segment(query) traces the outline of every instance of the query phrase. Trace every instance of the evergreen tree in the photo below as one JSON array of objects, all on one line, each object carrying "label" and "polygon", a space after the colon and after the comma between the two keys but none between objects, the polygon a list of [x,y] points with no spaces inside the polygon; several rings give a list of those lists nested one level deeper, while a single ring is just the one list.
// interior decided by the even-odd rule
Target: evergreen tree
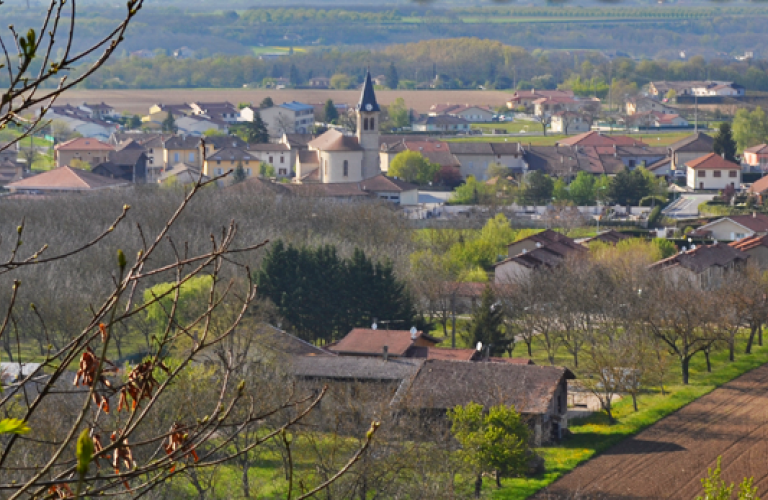
[{"label": "evergreen tree", "polygon": [[289,71],[289,75],[290,83],[295,86],[295,85],[299,85],[301,82],[302,84],[300,74],[297,68],[293,63],[290,67]]},{"label": "evergreen tree", "polygon": [[162,121],[161,127],[162,131],[168,133],[177,133],[178,129],[176,125],[175,120],[171,112],[169,111],[166,118]]},{"label": "evergreen tree", "polygon": [[242,161],[238,161],[238,163],[233,173],[232,184],[237,184],[244,181],[247,177]]},{"label": "evergreen tree", "polygon": [[399,84],[399,77],[395,66],[393,62],[391,62],[387,72],[386,79],[386,83],[389,88],[394,90],[398,88]]},{"label": "evergreen tree", "polygon": [[267,143],[269,140],[269,136],[267,128],[259,112],[255,111],[253,121],[244,123],[238,126],[235,132],[236,135],[249,144],[258,144]]},{"label": "evergreen tree", "polygon": [[262,101],[259,106],[262,109],[270,108],[274,106],[274,103],[271,97],[267,96]]},{"label": "evergreen tree", "polygon": [[526,203],[535,204],[546,204],[550,202],[552,197],[554,186],[553,180],[547,175],[539,171],[533,171],[525,177],[524,199]]},{"label": "evergreen tree", "polygon": [[138,115],[134,115],[129,119],[128,123],[128,127],[131,129],[137,129],[141,128],[142,123],[141,119]]},{"label": "evergreen tree", "polygon": [[632,171],[623,170],[611,179],[608,188],[608,197],[612,203],[628,206],[634,206],[638,204],[640,200],[650,194],[652,188],[649,184],[648,180],[644,175],[642,170],[638,168]]},{"label": "evergreen tree", "polygon": [[717,134],[715,136],[713,146],[715,154],[722,155],[727,160],[735,162],[736,160],[737,145],[732,133],[731,126],[728,122],[721,123]]},{"label": "evergreen tree", "polygon": [[507,347],[513,340],[506,337],[502,329],[504,318],[501,305],[498,303],[493,289],[488,285],[484,290],[482,295],[480,304],[473,310],[469,331],[471,338],[471,346],[476,346],[478,342],[481,342],[484,348],[488,347],[491,355],[502,355]]},{"label": "evergreen tree", "polygon": [[324,109],[325,121],[328,123],[336,123],[339,117],[338,111],[332,99],[328,99],[325,104]]}]

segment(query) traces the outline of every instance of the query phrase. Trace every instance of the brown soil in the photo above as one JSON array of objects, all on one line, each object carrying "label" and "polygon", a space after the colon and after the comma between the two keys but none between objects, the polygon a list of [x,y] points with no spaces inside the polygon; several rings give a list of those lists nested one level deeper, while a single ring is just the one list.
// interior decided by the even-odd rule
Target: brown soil
[{"label": "brown soil", "polygon": [[768,490],[768,379],[768,365],[764,365],[710,393],[633,437],[622,442],[568,474],[535,497],[539,499],[692,499],[702,494],[701,478],[707,475],[707,468],[714,467],[718,456],[722,456],[723,479],[727,482],[740,483],[743,478],[753,476],[762,497]]},{"label": "brown soil", "polygon": [[[360,95],[359,90],[324,90],[302,89],[290,90],[210,89],[199,90],[191,89],[165,89],[161,90],[70,90],[57,100],[57,104],[65,104],[79,105],[85,102],[106,102],[117,110],[142,115],[147,114],[150,106],[157,103],[169,104],[199,101],[207,102],[218,101],[228,101],[234,103],[249,102],[257,104],[268,95],[277,104],[294,100],[311,104],[322,103],[331,98],[337,103],[356,104]],[[399,91],[376,91],[379,104],[389,104],[399,97],[403,98],[407,105],[422,113],[426,113],[432,104],[444,103],[501,106],[505,104],[511,94],[503,91],[449,90]]]}]

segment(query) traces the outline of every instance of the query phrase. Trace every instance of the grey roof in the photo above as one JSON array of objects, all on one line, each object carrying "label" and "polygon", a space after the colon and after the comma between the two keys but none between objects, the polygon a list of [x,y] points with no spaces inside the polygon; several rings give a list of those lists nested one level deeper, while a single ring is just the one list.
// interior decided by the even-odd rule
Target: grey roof
[{"label": "grey roof", "polygon": [[461,154],[484,155],[493,155],[494,153],[493,149],[490,143],[476,142],[448,142],[449,149],[452,154]]},{"label": "grey roof", "polygon": [[292,368],[295,376],[303,378],[318,378],[352,380],[399,381],[412,377],[425,361],[421,359],[405,358],[391,358],[385,362],[383,358],[377,357],[335,356],[306,356],[294,358],[292,362]]},{"label": "grey roof", "polygon": [[247,150],[237,147],[227,147],[215,151],[208,156],[205,160],[239,161],[244,160],[246,161],[259,160]]},{"label": "grey roof", "polygon": [[206,137],[205,140],[206,146],[213,146],[214,149],[221,149],[225,147],[231,147],[244,148],[248,146],[246,142],[236,136],[212,136],[210,137]]},{"label": "grey roof", "polygon": [[[158,178],[161,182],[166,180],[169,178],[174,177],[185,172],[189,172],[190,176],[195,179],[200,178],[201,170],[192,165],[183,162],[175,165],[169,170],[167,170]],[[205,181],[208,180],[208,177],[203,175],[201,180]]]},{"label": "grey roof", "polygon": [[493,153],[497,155],[518,155],[522,154],[522,147],[520,143],[506,142],[500,143],[499,141],[490,143]]},{"label": "grey roof", "polygon": [[[164,143],[164,147],[167,149],[194,149],[198,147],[200,143],[200,137],[197,137],[189,135],[182,136],[178,135],[168,138]],[[208,142],[208,139],[205,141]]]},{"label": "grey roof", "polygon": [[680,266],[696,273],[700,273],[705,270],[711,267],[726,267],[736,263],[746,261],[749,257],[747,254],[724,243],[718,243],[711,245],[704,245],[691,250],[686,251],[655,263],[648,267],[652,269],[661,269],[676,266]]},{"label": "grey roof", "polygon": [[714,139],[710,136],[701,132],[698,132],[672,144],[668,147],[673,151],[677,151],[684,152],[688,151],[697,152],[713,152],[713,147]]},{"label": "grey roof", "polygon": [[264,144],[249,144],[244,148],[250,151],[277,152],[290,150],[289,146],[285,144],[266,143]]},{"label": "grey roof", "polygon": [[487,363],[483,362],[436,360],[426,360],[412,381],[401,402],[410,409],[424,409],[445,410],[473,402],[488,407],[499,404],[512,405],[521,413],[532,414],[544,414],[548,412],[553,395],[562,380],[576,378],[568,369],[560,367],[503,363]]},{"label": "grey roof", "polygon": [[[371,76],[370,71],[367,71],[365,82],[362,89],[360,100],[357,106],[357,111],[375,112],[379,112],[380,108],[377,102]],[[368,109],[369,105],[371,109]]]}]

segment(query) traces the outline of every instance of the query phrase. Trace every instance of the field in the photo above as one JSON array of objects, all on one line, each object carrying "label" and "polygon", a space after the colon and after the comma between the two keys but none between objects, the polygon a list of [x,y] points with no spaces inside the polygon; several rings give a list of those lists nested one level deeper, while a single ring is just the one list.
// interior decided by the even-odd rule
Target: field
[{"label": "field", "polygon": [[[142,115],[147,114],[150,106],[157,103],[176,103],[200,101],[228,101],[235,104],[243,102],[258,103],[269,95],[276,104],[284,102],[297,101],[309,103],[322,103],[331,98],[337,103],[356,104],[360,96],[360,90],[286,89],[282,90],[244,89],[203,89],[85,90],[80,89],[70,91],[57,100],[57,104],[66,104],[79,105],[85,102],[106,102],[119,111]],[[456,90],[428,90],[422,91],[410,90],[381,90],[376,93],[379,104],[387,105],[391,103],[398,97],[402,97],[408,106],[420,113],[426,113],[432,104],[443,103],[500,106],[504,105],[511,94],[502,91]]]},{"label": "field", "polygon": [[254,55],[259,56],[265,54],[272,54],[281,53],[285,55],[289,53],[292,47],[296,53],[302,52],[306,52],[306,48],[300,47],[293,47],[271,46],[259,46],[257,47],[252,47],[252,51]]},{"label": "field", "polygon": [[768,396],[768,366],[762,366],[712,392],[633,437],[623,441],[561,479],[536,498],[559,499],[571,498],[577,492],[590,498],[632,499],[657,498],[692,498],[701,493],[701,478],[708,468],[714,467],[718,456],[722,455],[723,477],[727,483],[740,483],[743,478],[753,476],[761,494],[768,490],[768,466],[765,459],[768,454],[768,442],[764,439],[768,431],[768,408],[765,403]]},{"label": "field", "polygon": [[[448,141],[465,142],[519,142],[523,144],[528,144],[536,146],[549,146],[553,145],[558,141],[568,137],[563,135],[526,135],[506,137],[502,136],[460,136]],[[692,134],[688,132],[676,132],[663,134],[659,133],[655,134],[628,134],[644,142],[650,146],[666,146],[678,141],[683,138]],[[624,134],[618,130],[612,135],[619,135]],[[538,131],[535,128],[529,127],[528,130]],[[535,122],[532,122],[534,127],[539,127]]]}]

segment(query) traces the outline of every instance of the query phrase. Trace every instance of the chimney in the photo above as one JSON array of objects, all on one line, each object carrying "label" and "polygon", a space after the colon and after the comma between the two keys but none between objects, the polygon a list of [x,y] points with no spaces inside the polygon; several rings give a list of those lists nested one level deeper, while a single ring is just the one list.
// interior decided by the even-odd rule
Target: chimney
[{"label": "chimney", "polygon": [[485,350],[484,357],[484,361],[489,361],[490,353],[490,345],[488,345]]},{"label": "chimney", "polygon": [[756,218],[756,211],[753,211],[753,218]]},{"label": "chimney", "polygon": [[721,156],[724,160],[725,158],[725,153],[723,153],[725,152],[721,153]]},{"label": "chimney", "polygon": [[389,356],[388,349],[388,345],[387,347],[386,345],[382,347],[383,359],[386,363],[388,360]]}]

